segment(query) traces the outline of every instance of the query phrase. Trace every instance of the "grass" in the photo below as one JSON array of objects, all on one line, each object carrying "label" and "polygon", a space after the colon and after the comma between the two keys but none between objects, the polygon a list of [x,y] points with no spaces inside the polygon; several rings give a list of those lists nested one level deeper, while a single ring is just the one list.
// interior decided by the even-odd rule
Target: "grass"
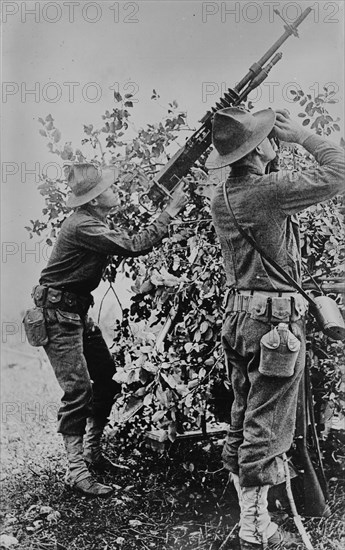
[{"label": "grass", "polygon": [[[65,489],[63,484],[64,466],[64,457],[50,465],[43,465],[39,472],[25,465],[21,472],[9,478],[3,488],[3,532],[15,536],[19,542],[17,548],[28,550],[129,550],[136,549],[169,550],[221,550],[238,549],[236,525],[239,511],[232,486],[228,484],[227,473],[222,469],[213,469],[219,462],[219,445],[203,442],[192,447],[186,444],[180,449],[178,444],[169,454],[160,455],[144,446],[130,450],[108,444],[109,455],[114,459],[130,466],[130,471],[119,471],[118,477],[106,476],[101,479],[115,487],[115,493],[108,499],[88,499]],[[304,523],[316,550],[343,550],[345,539],[342,516],[345,502],[344,481],[333,479],[330,483],[330,502],[331,514],[330,518],[306,519]],[[293,523],[291,518],[283,520],[287,529],[294,530]]]},{"label": "grass", "polygon": [[[108,499],[90,499],[75,494],[64,487],[63,479],[66,465],[61,439],[55,432],[55,422],[40,413],[47,412],[47,404],[58,404],[60,394],[48,364],[37,361],[31,363],[15,362],[11,359],[4,367],[2,392],[7,414],[3,416],[1,426],[2,454],[1,494],[2,498],[1,521],[1,534],[15,537],[19,543],[12,548],[23,550],[238,550],[237,525],[239,514],[237,498],[226,471],[221,467],[221,447],[217,441],[175,443],[166,453],[159,454],[146,446],[144,442],[121,434],[108,438],[105,451],[116,462],[129,466],[130,470],[120,470],[117,476],[106,476],[100,479],[114,486],[114,494]],[[318,519],[303,519],[315,550],[344,550],[345,536],[343,528],[343,511],[345,507],[345,480],[338,476],[330,479],[330,517]],[[282,520],[286,529],[295,530],[292,518]]]}]

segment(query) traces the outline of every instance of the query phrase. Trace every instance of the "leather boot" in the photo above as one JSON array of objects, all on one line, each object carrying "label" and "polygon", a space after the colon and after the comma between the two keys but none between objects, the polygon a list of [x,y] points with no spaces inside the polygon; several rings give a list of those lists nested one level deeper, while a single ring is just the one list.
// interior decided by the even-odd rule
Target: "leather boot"
[{"label": "leather boot", "polygon": [[86,466],[83,457],[83,435],[68,435],[64,434],[63,438],[67,454],[68,464],[68,469],[65,478],[65,485],[68,487],[78,491],[89,497],[107,497],[113,492],[112,488],[97,482],[91,475]]},{"label": "leather boot", "polygon": [[297,546],[301,547],[302,543],[302,538],[292,533],[285,531],[280,526],[272,536],[268,538],[266,547],[263,543],[252,543],[247,541],[240,538],[240,544],[241,550],[261,550],[265,548],[269,550],[282,550],[297,547]]},{"label": "leather boot", "polygon": [[84,441],[84,459],[87,465],[93,470],[98,473],[111,473],[118,472],[119,469],[130,470],[127,466],[118,465],[114,463],[102,453],[101,446],[101,441],[105,424],[97,421],[91,417],[87,419],[86,430]]}]

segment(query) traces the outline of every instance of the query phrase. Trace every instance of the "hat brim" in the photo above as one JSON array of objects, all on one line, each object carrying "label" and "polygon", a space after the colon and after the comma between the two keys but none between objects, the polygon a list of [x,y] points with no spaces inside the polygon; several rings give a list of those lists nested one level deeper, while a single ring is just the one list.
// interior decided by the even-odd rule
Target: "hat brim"
[{"label": "hat brim", "polygon": [[249,139],[239,145],[237,149],[227,155],[220,155],[215,148],[210,154],[205,164],[206,168],[209,170],[213,170],[225,167],[239,160],[255,149],[270,133],[275,123],[275,113],[271,108],[256,112],[252,115],[256,120],[256,125],[254,130]]},{"label": "hat brim", "polygon": [[118,178],[118,170],[116,167],[101,170],[100,180],[94,188],[81,196],[76,196],[72,191],[65,205],[70,208],[75,208],[83,205],[87,203],[98,196],[110,187]]}]

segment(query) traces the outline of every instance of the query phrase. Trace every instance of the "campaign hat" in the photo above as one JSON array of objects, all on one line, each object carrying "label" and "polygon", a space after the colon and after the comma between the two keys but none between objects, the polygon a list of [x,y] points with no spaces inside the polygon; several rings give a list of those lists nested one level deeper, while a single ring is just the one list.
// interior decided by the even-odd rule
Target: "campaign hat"
[{"label": "campaign hat", "polygon": [[210,170],[221,168],[234,163],[242,158],[252,151],[269,135],[275,123],[275,112],[270,108],[256,112],[252,114],[244,109],[237,107],[231,107],[217,111],[214,115],[212,127],[212,140],[214,148],[210,154],[206,162],[206,168]]},{"label": "campaign hat", "polygon": [[71,191],[66,204],[69,208],[75,208],[83,205],[87,203],[98,196],[102,193],[118,180],[119,173],[117,167],[113,166],[109,166],[102,168],[90,163],[72,163],[71,165],[66,167],[67,183]]}]

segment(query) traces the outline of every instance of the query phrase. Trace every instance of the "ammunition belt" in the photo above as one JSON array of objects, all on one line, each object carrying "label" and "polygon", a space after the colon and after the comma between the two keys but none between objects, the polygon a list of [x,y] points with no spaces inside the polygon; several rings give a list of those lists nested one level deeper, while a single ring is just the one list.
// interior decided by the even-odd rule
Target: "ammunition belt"
[{"label": "ammunition belt", "polygon": [[248,312],[252,318],[265,321],[274,322],[288,322],[296,320],[304,316],[308,309],[308,305],[305,299],[297,292],[259,291],[241,291],[235,292],[231,289],[225,296],[224,305],[226,312]]},{"label": "ammunition belt", "polygon": [[69,312],[77,313],[83,316],[86,314],[90,306],[94,303],[92,295],[87,296],[83,296],[63,290],[45,286],[43,285],[38,285],[33,288],[32,295],[34,302],[37,307],[41,307],[54,309],[58,309]]}]

